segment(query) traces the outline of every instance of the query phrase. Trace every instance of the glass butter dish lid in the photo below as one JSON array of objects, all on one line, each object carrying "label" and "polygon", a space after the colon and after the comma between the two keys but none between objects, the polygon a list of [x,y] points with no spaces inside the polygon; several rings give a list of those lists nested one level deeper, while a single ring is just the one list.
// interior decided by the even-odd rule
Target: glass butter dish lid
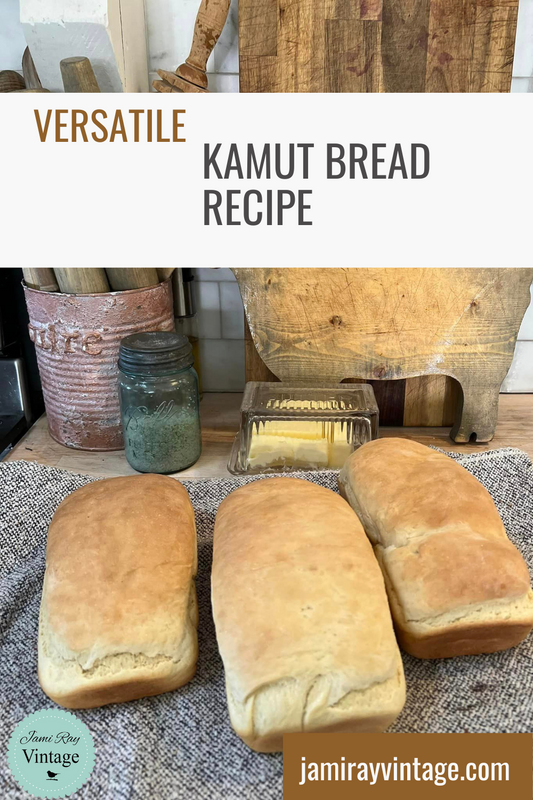
[{"label": "glass butter dish lid", "polygon": [[288,472],[300,470],[339,470],[347,458],[356,448],[378,436],[378,408],[372,387],[368,384],[339,384],[317,387],[290,386],[282,383],[250,382],[246,384],[241,409],[240,431],[234,442],[228,468],[231,474],[254,474]]}]

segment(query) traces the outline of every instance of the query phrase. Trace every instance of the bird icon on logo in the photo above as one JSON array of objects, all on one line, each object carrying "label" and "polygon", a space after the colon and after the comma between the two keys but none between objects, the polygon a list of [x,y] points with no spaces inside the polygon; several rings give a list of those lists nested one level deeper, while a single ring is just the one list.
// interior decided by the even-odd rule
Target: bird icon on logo
[{"label": "bird icon on logo", "polygon": [[47,774],[48,776],[47,780],[57,780],[57,778],[56,776],[60,773],[57,773],[47,770]]}]

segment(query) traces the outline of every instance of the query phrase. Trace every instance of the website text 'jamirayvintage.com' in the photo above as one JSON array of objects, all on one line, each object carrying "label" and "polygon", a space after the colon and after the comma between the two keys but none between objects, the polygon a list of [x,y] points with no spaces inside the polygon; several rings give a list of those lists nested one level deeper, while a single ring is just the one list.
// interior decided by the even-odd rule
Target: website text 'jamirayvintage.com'
[{"label": "website text 'jamirayvintage.com'", "polygon": [[513,793],[513,800],[532,800],[533,736],[529,734],[478,734],[465,732],[456,734],[292,734],[284,736],[284,800],[341,800],[357,796],[358,800],[370,797],[374,800],[430,798],[435,794],[440,798],[451,797],[455,800],[472,797],[472,791],[482,791],[484,800],[501,800],[502,791]]},{"label": "website text 'jamirayvintage.com'", "polygon": [[330,782],[339,781],[366,782],[374,786],[379,780],[395,782],[408,781],[423,781],[432,783],[436,786],[444,786],[449,782],[460,781],[480,782],[493,781],[508,782],[510,778],[510,766],[508,762],[467,762],[463,772],[457,762],[425,762],[416,757],[407,762],[399,761],[397,757],[387,762],[350,762],[343,755],[339,761],[315,762],[302,757],[300,786],[312,781]]}]

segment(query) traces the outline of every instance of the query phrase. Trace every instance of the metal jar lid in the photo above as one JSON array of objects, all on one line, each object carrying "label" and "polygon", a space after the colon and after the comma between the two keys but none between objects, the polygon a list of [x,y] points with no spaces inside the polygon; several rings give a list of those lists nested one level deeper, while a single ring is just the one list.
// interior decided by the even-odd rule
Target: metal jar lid
[{"label": "metal jar lid", "polygon": [[122,339],[120,344],[118,365],[120,370],[131,374],[152,375],[162,375],[192,366],[193,362],[192,347],[187,337],[183,334],[161,331],[136,333]]}]

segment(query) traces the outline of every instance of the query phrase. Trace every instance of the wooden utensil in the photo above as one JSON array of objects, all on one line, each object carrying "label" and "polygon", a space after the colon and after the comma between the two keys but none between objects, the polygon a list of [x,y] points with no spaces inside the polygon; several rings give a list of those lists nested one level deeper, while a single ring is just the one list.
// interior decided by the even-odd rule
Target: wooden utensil
[{"label": "wooden utensil", "polygon": [[[456,442],[491,441],[497,420],[499,390],[512,361],[517,334],[530,297],[533,270],[509,268],[493,269],[372,269],[242,268],[233,270],[238,280],[253,344],[272,375],[285,382],[332,383],[355,377],[372,382],[384,418],[402,412],[395,424],[418,424],[441,423],[450,408],[448,376],[461,384],[451,436]],[[394,391],[381,394],[382,381],[389,381]],[[317,298],[327,298],[327,302],[317,302]]]},{"label": "wooden utensil", "polygon": [[196,93],[208,92],[208,82],[206,71],[208,59],[224,27],[230,7],[230,0],[202,0],[196,19],[191,50],[186,60],[174,73],[163,70],[157,70],[162,80],[153,82],[153,86],[158,92],[169,93],[173,92]]},{"label": "wooden utensil", "polygon": [[25,284],[30,288],[48,292],[59,292],[59,287],[54,272],[53,268],[22,268],[23,275]]},{"label": "wooden utensil", "polygon": [[29,47],[26,47],[22,60],[22,68],[25,84],[25,88],[28,90],[43,90],[42,84],[34,64]]},{"label": "wooden utensil", "polygon": [[60,67],[64,89],[66,93],[94,93],[100,91],[90,60],[85,57],[72,57],[61,60]]},{"label": "wooden utensil", "polygon": [[104,268],[74,268],[54,268],[54,272],[60,287],[61,292],[76,294],[87,294],[108,292],[110,289]]},{"label": "wooden utensil", "polygon": [[[417,377],[394,380],[365,380],[361,378],[345,378],[342,383],[370,383],[373,388],[380,412],[380,422],[381,426],[432,427],[452,426],[454,422],[461,391],[460,386],[454,378],[444,375],[429,375]],[[258,354],[245,317],[245,381],[276,382],[280,380],[270,370]]]},{"label": "wooden utensil", "polygon": [[142,288],[158,284],[160,281],[156,268],[107,268],[106,273],[111,289],[115,291],[121,291]]},{"label": "wooden utensil", "polygon": [[518,4],[518,0],[499,2],[450,0],[302,0],[239,0],[240,92],[506,92],[510,90]]},{"label": "wooden utensil", "polygon": [[173,268],[157,268],[157,273],[160,281],[164,281],[168,279],[172,274],[176,268],[172,267]]},{"label": "wooden utensil", "polygon": [[23,77],[17,72],[13,70],[2,70],[0,73],[0,93],[7,93],[20,91],[25,89],[25,82]]}]

